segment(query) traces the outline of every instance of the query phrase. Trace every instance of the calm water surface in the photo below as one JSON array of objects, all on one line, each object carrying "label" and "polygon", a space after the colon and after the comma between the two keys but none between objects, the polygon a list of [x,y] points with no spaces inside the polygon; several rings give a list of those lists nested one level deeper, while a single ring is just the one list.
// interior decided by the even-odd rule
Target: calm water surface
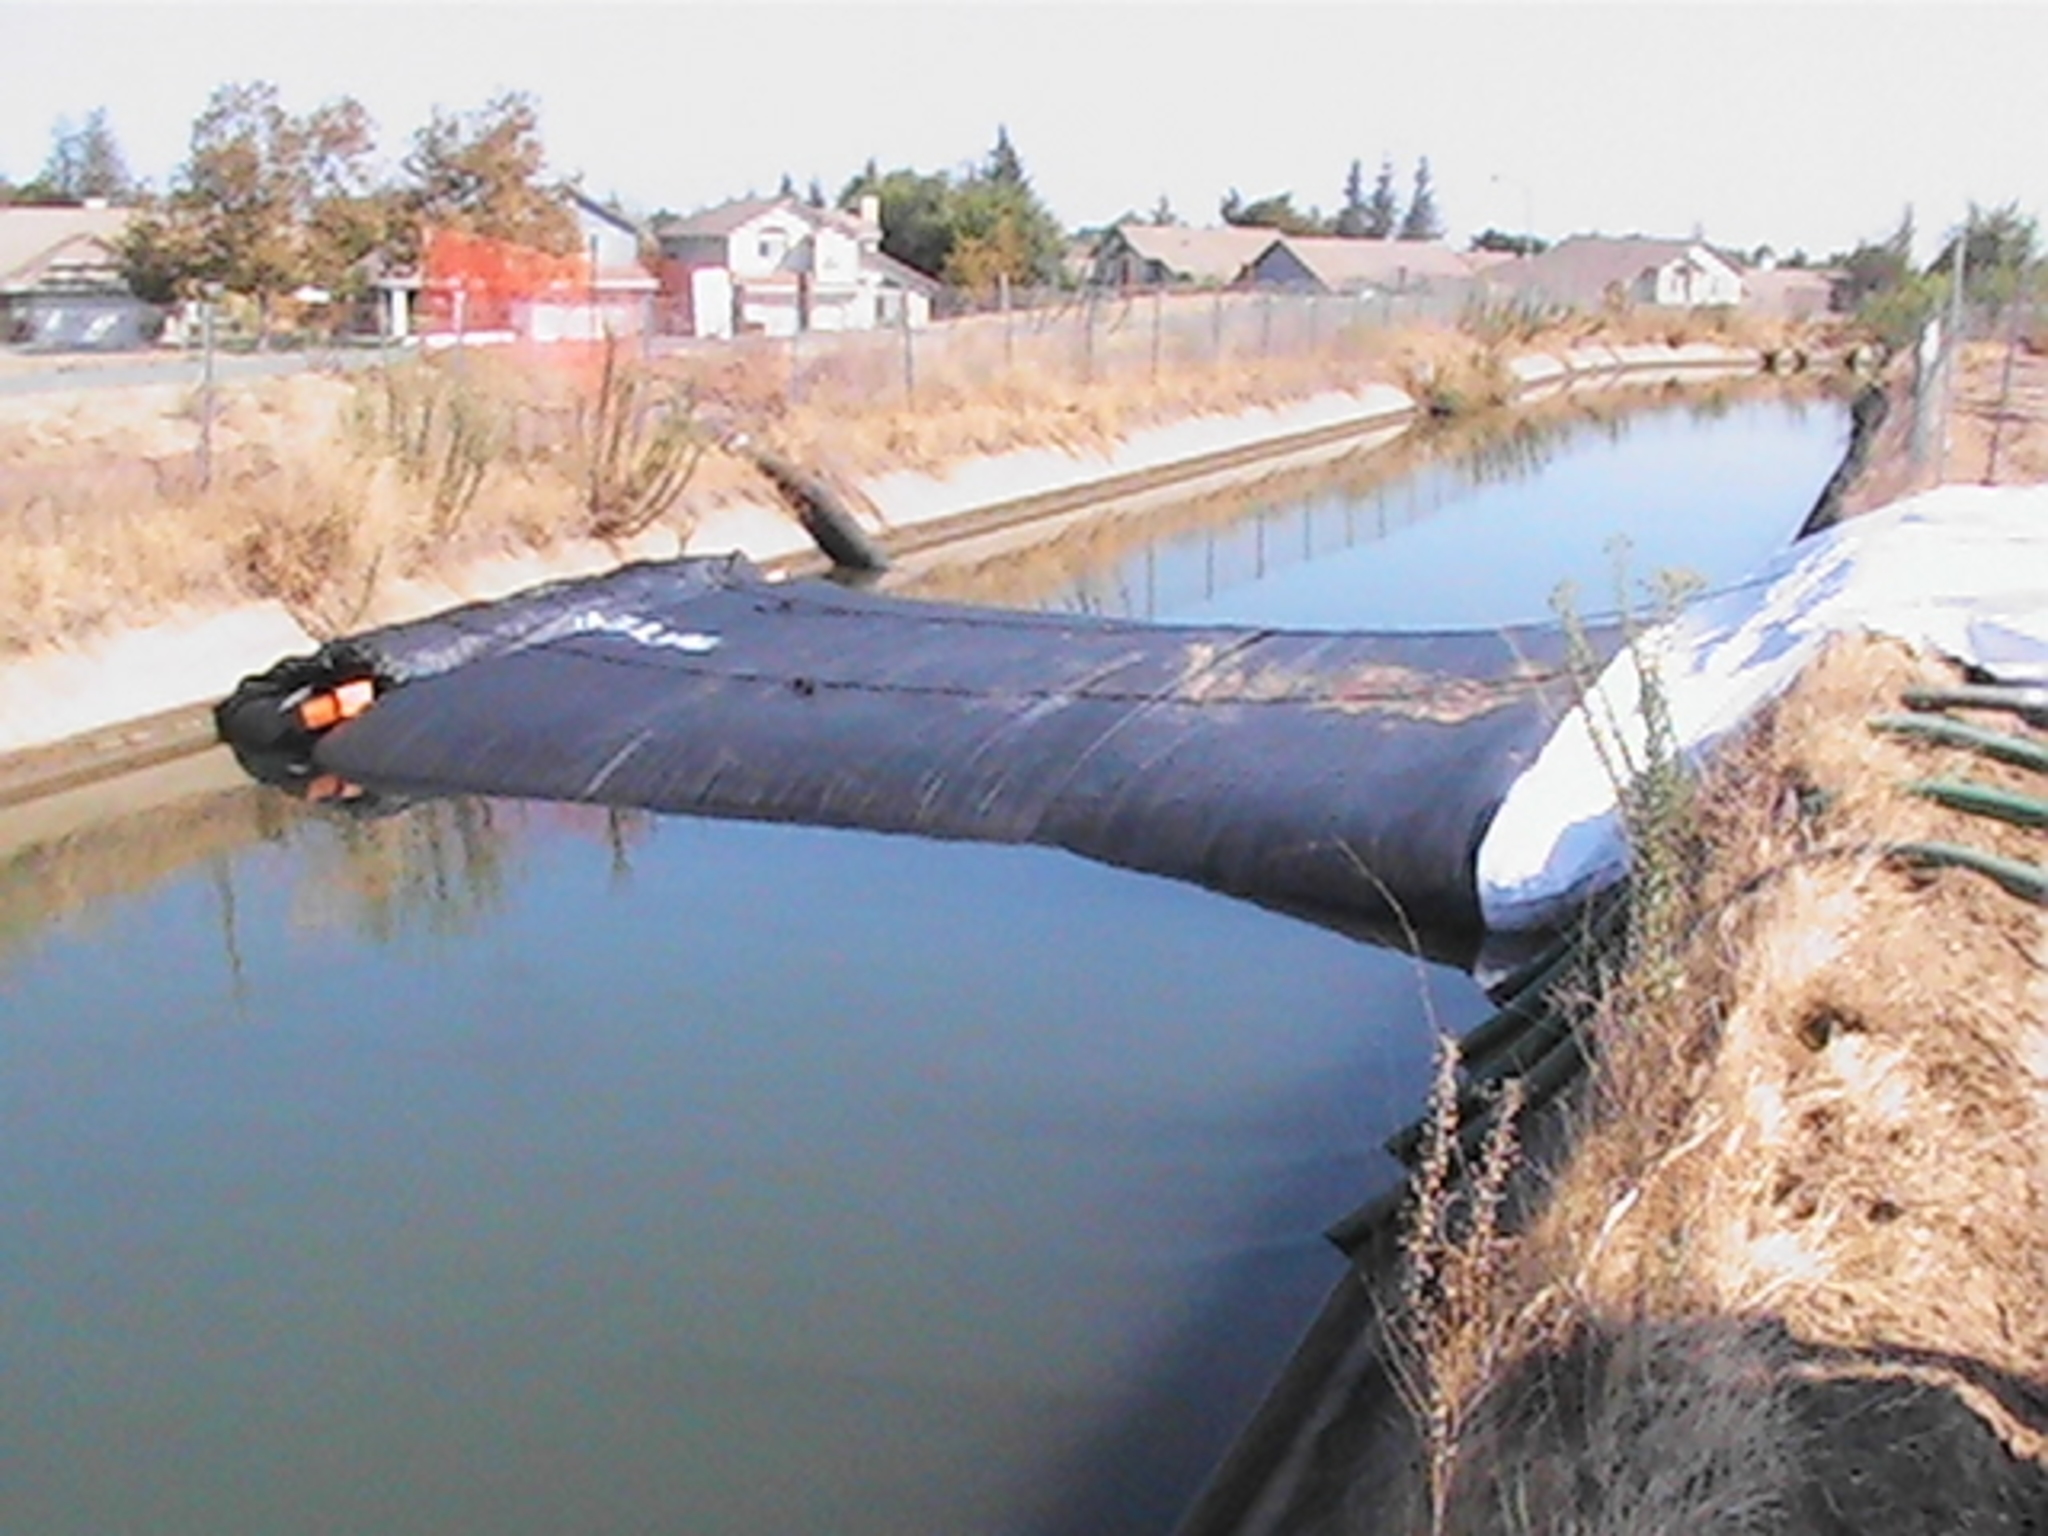
[{"label": "calm water surface", "polygon": [[[0,1530],[49,1533],[1143,1532],[1169,1527],[1341,1269],[1316,1233],[1391,1176],[1377,1141],[1419,1106],[1432,1023],[1455,1029],[1485,1010],[1470,981],[1208,893],[1042,851],[482,802],[441,803],[365,826],[319,820],[237,788],[0,857],[0,1407]],[[1726,581],[1787,539],[1841,451],[1834,407],[1746,403],[1709,418],[1662,410],[1473,467],[1443,465],[1376,492],[1339,472],[1295,500],[1176,522],[1091,564],[1015,561],[1008,599],[1195,619],[1334,626],[1440,626],[1541,618],[1556,582],[1575,578],[1593,608],[1613,589],[1608,541],[1626,533],[1637,570],[1677,564]]]}]

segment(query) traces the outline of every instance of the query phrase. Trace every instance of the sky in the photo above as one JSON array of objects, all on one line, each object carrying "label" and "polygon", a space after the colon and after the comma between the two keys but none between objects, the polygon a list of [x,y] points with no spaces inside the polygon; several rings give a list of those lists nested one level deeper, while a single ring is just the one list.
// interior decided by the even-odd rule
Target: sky
[{"label": "sky", "polygon": [[817,176],[832,194],[872,155],[883,168],[956,169],[982,157],[1005,125],[1037,190],[1067,227],[1100,225],[1166,198],[1187,223],[1213,224],[1222,194],[1292,193],[1297,205],[1339,206],[1348,163],[1392,157],[1404,197],[1418,157],[1428,155],[1439,205],[1454,241],[1487,227],[1672,235],[1821,255],[1890,233],[1911,203],[1926,256],[1974,202],[2048,209],[2048,110],[2040,104],[2048,5],[1659,3],[1181,4],[1102,0],[1086,5],[979,0],[920,6],[860,3],[409,4],[0,2],[0,175],[26,180],[46,159],[55,122],[104,106],[133,171],[163,187],[186,153],[191,121],[220,82],[269,79],[295,112],[346,93],[370,108],[391,161],[435,106],[464,111],[511,87],[537,95],[551,168],[636,211],[687,210]]}]

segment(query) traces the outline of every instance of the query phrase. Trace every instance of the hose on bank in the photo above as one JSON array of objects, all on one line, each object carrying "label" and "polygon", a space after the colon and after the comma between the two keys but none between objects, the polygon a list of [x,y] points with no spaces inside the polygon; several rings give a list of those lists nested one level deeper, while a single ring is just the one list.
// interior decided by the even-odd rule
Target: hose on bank
[{"label": "hose on bank", "polygon": [[[2048,689],[2024,686],[1976,684],[1906,689],[1902,701],[1917,714],[1879,716],[1870,721],[1872,729],[1969,751],[1996,761],[2038,773],[2048,773],[2048,743],[1950,718],[1944,711],[1953,708],[2006,711],[2032,722],[2048,704]],[[1941,841],[1914,841],[1888,846],[1887,857],[1914,868],[1958,868],[1980,874],[2021,899],[2048,906],[2048,868],[1964,844]],[[2048,829],[2048,800],[1967,779],[1920,779],[1905,786],[1909,792],[1963,813],[2035,830]]]}]

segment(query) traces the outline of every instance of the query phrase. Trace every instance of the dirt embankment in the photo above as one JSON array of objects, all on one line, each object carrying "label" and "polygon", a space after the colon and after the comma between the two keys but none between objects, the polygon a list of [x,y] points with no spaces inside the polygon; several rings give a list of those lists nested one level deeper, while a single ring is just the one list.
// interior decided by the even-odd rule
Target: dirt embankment
[{"label": "dirt embankment", "polygon": [[[1869,727],[1912,687],[1960,682],[1952,664],[1873,638],[1840,641],[1709,771],[1685,813],[1654,829],[1657,865],[1679,872],[1634,948],[1579,1003],[1596,1066],[1573,1100],[1536,1123],[1502,1185],[1521,1218],[1495,1226],[1476,1159],[1458,1196],[1424,1196],[1364,1274],[1378,1295],[1368,1368],[1314,1442],[1316,1471],[1270,1502],[1264,1529],[1518,1536],[1526,1532],[2022,1533],[2048,1530],[2048,1068],[2048,926],[2042,908],[1965,868],[1918,869],[1885,853],[1898,843],[1956,843],[2038,866],[2048,862],[2048,831],[1967,815],[1907,788],[1936,777],[2040,797],[2042,773]],[[1909,410],[1895,409],[1847,506],[1863,510],[1945,477],[2016,485],[2048,479],[2048,363],[1986,347],[1966,355],[1938,459],[1912,462]],[[2048,746],[2048,715],[1955,709],[1952,717]]]}]

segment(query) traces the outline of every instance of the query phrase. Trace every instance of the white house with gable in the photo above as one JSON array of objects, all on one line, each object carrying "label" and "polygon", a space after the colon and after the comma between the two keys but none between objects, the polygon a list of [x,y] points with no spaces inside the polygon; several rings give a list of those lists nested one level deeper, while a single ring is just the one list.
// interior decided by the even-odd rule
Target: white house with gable
[{"label": "white house with gable", "polygon": [[1530,292],[1550,301],[1589,309],[1604,305],[1637,304],[1676,307],[1716,307],[1741,305],[1747,296],[1743,276],[1736,266],[1702,241],[1578,235],[1566,239],[1532,259],[1501,264],[1488,270],[1487,277],[1499,285]]},{"label": "white house with gable", "polygon": [[664,298],[671,310],[669,329],[707,338],[754,332],[786,337],[801,331],[850,331],[928,323],[938,283],[882,252],[878,200],[866,197],[857,215],[811,206],[793,198],[739,200],[684,218],[661,219],[654,224]]}]

